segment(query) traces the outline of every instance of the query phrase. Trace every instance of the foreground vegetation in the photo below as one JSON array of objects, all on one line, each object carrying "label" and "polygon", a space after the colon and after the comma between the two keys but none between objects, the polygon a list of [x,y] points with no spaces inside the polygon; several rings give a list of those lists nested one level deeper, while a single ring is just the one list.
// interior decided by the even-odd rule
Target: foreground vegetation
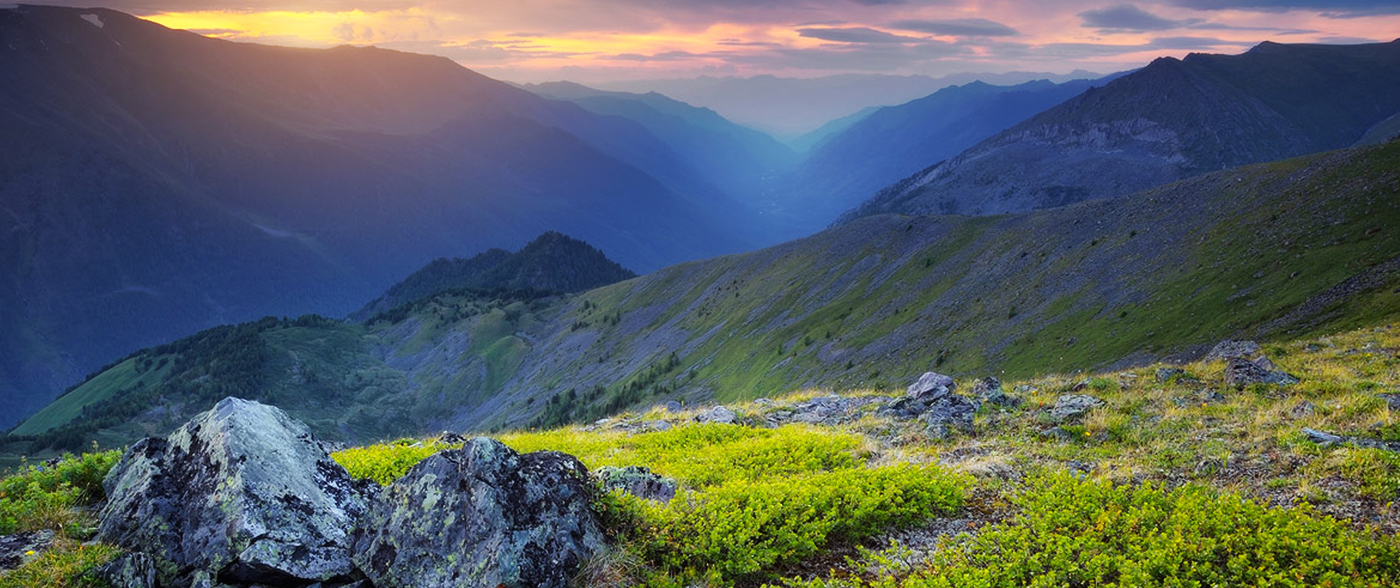
[{"label": "foreground vegetation", "polygon": [[[678,493],[667,503],[649,501],[613,491],[596,506],[619,548],[585,567],[579,585],[863,587],[1026,586],[1400,586],[1400,514],[1392,505],[1400,495],[1400,455],[1381,447],[1317,445],[1302,432],[1306,428],[1372,441],[1400,441],[1400,422],[1391,406],[1400,390],[1400,328],[1385,326],[1296,342],[1266,345],[1262,353],[1302,382],[1296,385],[1224,386],[1224,361],[1202,361],[1164,372],[1155,366],[1092,375],[1070,374],[1005,383],[1020,406],[983,405],[973,430],[945,439],[930,437],[919,422],[895,421],[866,408],[837,423],[770,426],[775,416],[820,392],[810,391],[775,400],[731,405],[739,424],[696,424],[697,411],[652,410],[624,415],[590,426],[507,433],[498,438],[518,451],[559,450],[578,456],[589,468],[641,465],[678,483]],[[61,535],[56,547],[20,569],[0,575],[0,586],[92,586],[86,571],[114,556],[114,549],[80,543],[92,532],[89,506],[101,500],[100,480],[118,455],[108,451],[25,468],[0,481],[0,534],[50,528]],[[333,456],[355,476],[387,484],[431,454],[456,445],[435,440],[404,440],[343,450]],[[1046,411],[1063,394],[1090,394],[1105,403],[1077,420],[1055,421]],[[899,394],[895,391],[863,390],[848,395]]]}]

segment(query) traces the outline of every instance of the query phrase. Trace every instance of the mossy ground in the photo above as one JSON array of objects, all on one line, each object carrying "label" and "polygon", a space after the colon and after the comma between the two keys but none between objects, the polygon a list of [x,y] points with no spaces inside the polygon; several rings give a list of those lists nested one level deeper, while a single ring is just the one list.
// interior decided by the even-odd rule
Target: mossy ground
[{"label": "mossy ground", "polygon": [[[1020,408],[982,407],[974,431],[945,439],[929,438],[920,424],[890,420],[871,411],[840,425],[764,427],[766,415],[826,391],[804,390],[774,401],[727,405],[738,414],[740,425],[693,424],[696,411],[672,413],[660,408],[617,416],[598,425],[502,434],[502,441],[522,452],[549,449],[571,452],[591,468],[642,464],[681,483],[679,496],[665,505],[612,494],[598,506],[620,547],[586,568],[579,584],[752,586],[762,584],[920,586],[1208,585],[1295,586],[1383,586],[1400,584],[1400,514],[1392,505],[1400,495],[1400,454],[1372,448],[1318,446],[1302,435],[1303,428],[1390,441],[1400,440],[1400,424],[1385,394],[1400,392],[1400,326],[1386,325],[1312,339],[1266,345],[1262,353],[1303,381],[1296,386],[1225,387],[1221,360],[1177,365],[1184,373],[1160,380],[1156,365],[1116,372],[1057,375],[1003,383],[1007,392],[1024,400]],[[344,451],[335,456],[356,475],[387,482],[446,444],[403,440]],[[1091,394],[1106,403],[1075,422],[1056,423],[1046,413],[1060,394]],[[855,394],[898,396],[900,390],[861,390]],[[664,420],[673,425],[659,432],[642,425]],[[75,555],[61,548],[48,567]],[[2,580],[15,585],[18,571]]]}]

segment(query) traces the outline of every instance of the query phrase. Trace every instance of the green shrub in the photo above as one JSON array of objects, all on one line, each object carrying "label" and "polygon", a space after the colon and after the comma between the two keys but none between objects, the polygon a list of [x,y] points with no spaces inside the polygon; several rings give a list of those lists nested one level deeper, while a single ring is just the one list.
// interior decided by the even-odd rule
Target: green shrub
[{"label": "green shrub", "polygon": [[1354,531],[1336,520],[1316,515],[1306,506],[1293,509],[1268,508],[1236,496],[1193,486],[1168,491],[1154,486],[1115,486],[1107,482],[1083,482],[1066,475],[1054,475],[1035,481],[1014,499],[1021,512],[1015,520],[984,531],[963,545],[939,551],[930,569],[904,583],[908,587],[1210,586],[1393,586],[1400,582],[1400,546],[1394,537]]},{"label": "green shrub", "polygon": [[118,450],[77,456],[65,455],[53,464],[26,465],[12,475],[0,480],[0,535],[44,529],[50,529],[71,534],[80,534],[81,520],[77,507],[94,504],[104,498],[101,481],[122,454]]},{"label": "green shrub", "polygon": [[403,439],[392,442],[348,449],[333,453],[331,457],[344,468],[353,477],[359,479],[370,479],[382,485],[386,485],[403,475],[416,464],[430,456],[446,449],[460,448],[462,444],[445,444],[434,441],[419,442],[411,439]]}]

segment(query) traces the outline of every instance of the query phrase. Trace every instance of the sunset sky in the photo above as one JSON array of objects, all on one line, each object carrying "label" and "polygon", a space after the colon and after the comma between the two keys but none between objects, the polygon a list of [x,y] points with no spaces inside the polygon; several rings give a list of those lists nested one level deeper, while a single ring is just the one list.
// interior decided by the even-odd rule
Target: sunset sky
[{"label": "sunset sky", "polygon": [[[112,0],[101,6],[129,12],[168,26],[231,40],[314,47],[356,44],[443,55],[494,77],[524,82],[566,79],[588,83],[628,79],[767,74],[802,77],[855,72],[940,75],[959,72],[1033,71],[1063,73],[1076,69],[1107,72],[1139,66],[1160,55],[1182,56],[1191,51],[1237,53],[1261,41],[1340,43],[1388,41],[1400,36],[1400,0],[1172,0],[1126,3],[1097,0],[717,0],[702,2],[685,0]],[[63,1],[47,3],[90,6],[94,3]]]}]

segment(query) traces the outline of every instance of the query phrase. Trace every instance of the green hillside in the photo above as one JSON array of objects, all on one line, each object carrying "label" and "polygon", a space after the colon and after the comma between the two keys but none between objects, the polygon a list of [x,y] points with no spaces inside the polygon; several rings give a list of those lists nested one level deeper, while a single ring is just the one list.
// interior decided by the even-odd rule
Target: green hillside
[{"label": "green hillside", "polygon": [[[581,294],[540,297],[462,292],[421,300],[398,315],[360,325],[329,320],[273,321],[241,332],[261,350],[245,371],[225,369],[219,355],[239,346],[207,346],[208,354],[171,369],[156,389],[183,390],[188,394],[110,391],[123,372],[101,375],[70,393],[8,446],[12,452],[78,444],[94,436],[109,444],[161,430],[212,403],[217,389],[280,404],[331,439],[364,440],[411,432],[550,425],[595,419],[623,409],[668,400],[749,399],[811,388],[839,390],[895,387],[929,368],[960,377],[1020,377],[1145,363],[1162,358],[1191,357],[1222,338],[1282,339],[1392,321],[1400,312],[1400,260],[1400,142],[1378,147],[1348,150],[1206,175],[1125,198],[992,218],[874,216],[770,249],[677,266]],[[116,414],[91,398],[141,408],[115,426],[94,426],[92,415]],[[160,363],[158,348],[134,356],[140,362]],[[90,415],[58,426],[58,415],[80,414],[86,405]]]}]

